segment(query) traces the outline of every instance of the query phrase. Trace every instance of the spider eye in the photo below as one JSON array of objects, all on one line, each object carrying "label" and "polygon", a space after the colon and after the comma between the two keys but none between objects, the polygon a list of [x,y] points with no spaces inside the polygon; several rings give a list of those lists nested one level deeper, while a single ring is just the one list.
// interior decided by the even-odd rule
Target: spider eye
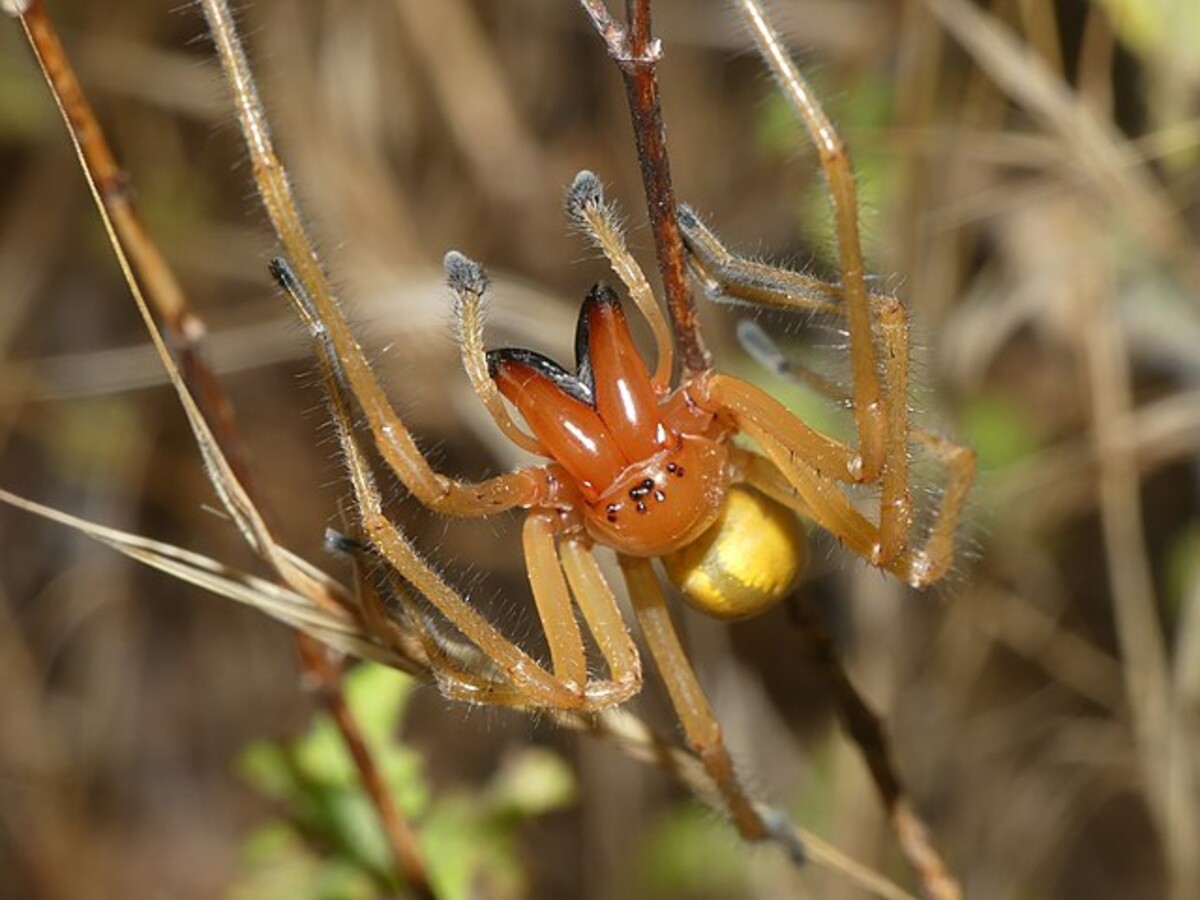
[{"label": "spider eye", "polygon": [[697,540],[662,558],[665,568],[672,582],[682,591],[686,600],[697,610],[720,619],[742,619],[760,614],[779,602],[788,592],[808,563],[808,547],[804,527],[792,512],[759,492],[742,485],[734,485],[729,490],[725,507],[717,521]]}]

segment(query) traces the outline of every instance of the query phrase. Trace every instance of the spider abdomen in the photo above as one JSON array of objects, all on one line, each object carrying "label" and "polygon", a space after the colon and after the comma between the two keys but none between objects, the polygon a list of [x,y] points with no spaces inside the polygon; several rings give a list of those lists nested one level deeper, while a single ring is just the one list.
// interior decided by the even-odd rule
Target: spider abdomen
[{"label": "spider abdomen", "polygon": [[740,619],[758,615],[782,600],[808,564],[808,546],[804,527],[793,513],[775,501],[744,485],[730,487],[719,516],[709,529],[695,540],[664,557],[663,562],[668,575],[693,607],[717,618]]}]

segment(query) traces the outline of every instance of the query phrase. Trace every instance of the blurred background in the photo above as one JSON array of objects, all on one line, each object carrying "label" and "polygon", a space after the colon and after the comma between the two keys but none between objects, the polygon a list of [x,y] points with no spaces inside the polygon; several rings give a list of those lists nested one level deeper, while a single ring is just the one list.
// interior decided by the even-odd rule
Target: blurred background
[{"label": "blurred background", "polygon": [[[814,535],[814,566],[796,601],[817,604],[836,635],[853,678],[887,722],[898,766],[946,858],[972,897],[1183,897],[1200,879],[1200,604],[1200,253],[1200,11],[1189,1],[779,0],[770,8],[851,149],[859,180],[869,267],[912,311],[915,416],[976,448],[981,463],[952,576],[919,595]],[[488,339],[568,359],[579,302],[606,266],[564,222],[561,194],[579,168],[596,170],[625,211],[633,251],[654,270],[622,83],[578,6],[565,0],[341,2],[262,0],[241,10],[241,22],[282,151],[351,318],[399,408],[443,471],[476,478],[522,461],[492,427],[460,370],[439,259],[454,247],[485,263],[494,279]],[[313,714],[287,630],[254,613],[139,567],[70,530],[0,505],[0,897],[371,896],[371,882],[324,883],[322,865],[355,856],[297,818],[246,748],[305,739]],[[90,519],[261,571],[216,503],[183,416],[148,344],[52,102],[14,21],[0,29],[0,487]],[[345,523],[346,492],[305,337],[265,272],[276,245],[254,196],[239,133],[198,10],[173,4],[49,4],[154,234],[208,327],[208,355],[233,397],[255,471],[290,547],[342,578],[346,567],[321,549],[324,528]],[[490,831],[503,863],[475,863],[479,846],[439,849],[478,897],[862,897],[837,875],[787,869],[776,850],[750,848],[658,771],[518,713],[459,707],[424,686],[404,695],[398,735],[430,822],[452,802],[493,806],[532,747],[565,761],[550,801],[501,808]],[[654,30],[666,44],[660,79],[677,192],[739,252],[837,278],[823,181],[812,150],[727,3],[658,0]],[[679,609],[681,628],[749,785],[850,854],[911,885],[859,756],[831,717],[826,688],[784,609],[728,627]],[[396,495],[395,516],[433,559],[510,633],[538,646],[512,521],[443,522]],[[704,305],[704,325],[721,367],[763,383],[824,429],[844,428],[845,414],[756,368],[738,348],[733,328],[749,311]],[[775,316],[760,321],[790,352],[844,373],[844,338],[829,326]],[[634,708],[666,729],[673,727],[654,676]],[[936,501],[939,471],[918,463],[919,495]]]}]

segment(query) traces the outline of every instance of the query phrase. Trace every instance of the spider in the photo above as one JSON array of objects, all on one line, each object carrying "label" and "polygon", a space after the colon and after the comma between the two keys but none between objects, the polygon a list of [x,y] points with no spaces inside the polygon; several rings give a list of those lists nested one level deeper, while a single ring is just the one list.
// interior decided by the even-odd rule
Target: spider
[{"label": "spider", "polygon": [[[866,292],[861,267],[844,267],[840,287],[746,260],[729,252],[687,206],[678,211],[693,270],[712,297],[841,315],[849,322],[859,447],[851,447],[810,428],[762,388],[709,368],[673,377],[673,334],[639,265],[629,252],[598,178],[584,170],[567,193],[567,214],[604,253],[653,333],[657,358],[652,372],[633,343],[622,302],[612,288],[599,283],[587,294],[577,321],[574,371],[530,349],[485,349],[481,304],[489,282],[481,265],[453,250],[443,264],[453,293],[463,364],[476,394],[509,440],[548,461],[472,484],[440,475],[429,465],[375,378],[336,303],[310,293],[285,259],[275,259],[270,268],[313,334],[367,542],[483,659],[450,651],[442,629],[405,600],[406,626],[418,632],[445,696],[474,703],[593,713],[623,702],[641,690],[639,653],[594,553],[603,547],[616,552],[637,622],[691,746],[717,786],[739,831],[749,840],[767,836],[771,826],[742,790],[713,713],[679,641],[653,561],[657,557],[686,600],[699,611],[727,620],[757,615],[783,599],[804,569],[808,551],[799,516],[830,532],[854,553],[920,588],[941,577],[952,562],[954,529],[974,470],[971,451],[909,426],[907,402],[907,320],[899,300]],[[522,543],[533,599],[550,651],[548,668],[506,637],[419,556],[399,528],[385,516],[380,492],[356,432],[353,409],[362,411],[377,450],[402,483],[429,509],[449,516],[482,517],[523,509]],[[910,440],[925,444],[950,470],[949,483],[925,541],[913,542],[908,459]],[[837,210],[843,218],[850,176],[844,154],[822,156]],[[878,521],[859,512],[844,488],[879,484]],[[605,678],[590,664],[576,606],[608,671]],[[835,399],[842,395],[814,373],[805,374]],[[754,440],[757,452],[732,443],[739,432]],[[853,232],[849,258],[862,258]]]},{"label": "spider", "polygon": [[[594,551],[615,551],[641,633],[676,709],[687,741],[717,786],[740,833],[752,840],[772,834],[771,818],[743,792],[713,713],[676,634],[654,559],[693,607],[721,619],[756,616],[788,595],[808,561],[803,518],[831,533],[858,556],[920,588],[940,578],[952,563],[954,530],[974,471],[971,451],[908,424],[908,319],[898,299],[866,290],[853,179],[840,139],[768,27],[765,52],[819,149],[838,224],[842,274],[838,285],[746,260],[730,252],[686,205],[676,212],[692,271],[711,298],[821,313],[843,319],[849,332],[853,385],[849,395],[795,364],[779,366],[854,409],[858,443],[851,446],[810,428],[762,388],[714,370],[704,353],[686,353],[676,377],[675,348],[685,337],[669,324],[624,238],[597,176],[581,171],[568,192],[567,211],[574,223],[600,248],[653,333],[656,357],[652,371],[634,344],[621,300],[613,289],[598,283],[587,295],[578,318],[574,371],[530,349],[485,349],[482,306],[488,280],[481,266],[455,250],[445,256],[446,277],[455,295],[462,361],[474,390],[498,427],[514,444],[547,461],[473,484],[435,472],[386,398],[309,248],[239,46],[224,46],[263,199],[293,262],[278,257],[270,269],[311,331],[370,554],[386,562],[413,591],[397,591],[401,627],[420,642],[440,688],[451,699],[593,715],[626,701],[643,686],[639,653]],[[377,451],[403,485],[427,508],[450,517],[485,517],[523,509],[522,542],[532,595],[551,658],[547,667],[499,631],[434,569],[384,513],[382,497],[356,425],[360,412]],[[950,477],[927,538],[913,541],[908,461],[910,443],[922,444],[946,465]],[[878,514],[864,515],[846,491],[855,486],[878,486]],[[604,664],[604,677],[589,655],[579,617]],[[213,27],[219,45],[230,40],[230,26]],[[733,443],[744,433],[758,450]]]},{"label": "spider", "polygon": [[[829,532],[857,555],[919,587],[941,578],[952,562],[954,530],[974,471],[971,451],[908,425],[908,319],[898,299],[868,292],[859,241],[854,179],[841,140],[756,4],[747,5],[760,47],[819,151],[835,214],[841,262],[838,285],[756,263],[730,253],[688,207],[678,209],[678,225],[689,248],[691,268],[711,297],[828,314],[846,321],[854,382],[848,398],[815,373],[793,366],[790,371],[854,409],[858,444],[845,444],[810,428],[762,388],[713,370],[696,331],[688,331],[673,303],[671,327],[624,239],[597,177],[583,171],[568,190],[567,213],[602,251],[653,333],[657,359],[651,372],[634,345],[619,296],[601,284],[590,290],[578,319],[574,372],[529,349],[485,350],[481,306],[488,282],[482,266],[453,250],[445,259],[446,278],[455,294],[462,360],[471,384],[497,426],[515,444],[547,461],[478,482],[461,481],[434,471],[384,392],[345,319],[304,230],[242,51],[219,3],[205,6],[235,95],[263,201],[291,262],[277,257],[269,268],[311,332],[368,550],[411,589],[398,592],[400,639],[420,642],[441,691],[453,700],[586,715],[598,714],[633,697],[643,686],[639,653],[594,551],[615,550],[637,622],[691,747],[716,786],[738,831],[751,841],[781,834],[781,826],[743,791],[714,715],[678,638],[653,560],[658,559],[692,606],[723,619],[757,615],[786,596],[807,560],[801,516]],[[360,413],[379,456],[420,504],[445,516],[481,518],[523,509],[522,544],[531,592],[550,655],[548,667],[503,634],[419,554],[388,516],[356,421]],[[910,443],[921,443],[948,468],[947,486],[925,542],[913,542],[908,460]],[[879,486],[878,514],[873,518],[861,513],[846,490],[854,486]],[[607,671],[602,675],[588,653],[580,617]],[[733,444],[738,433],[750,437],[757,452]],[[676,343],[683,359],[674,379]]]}]

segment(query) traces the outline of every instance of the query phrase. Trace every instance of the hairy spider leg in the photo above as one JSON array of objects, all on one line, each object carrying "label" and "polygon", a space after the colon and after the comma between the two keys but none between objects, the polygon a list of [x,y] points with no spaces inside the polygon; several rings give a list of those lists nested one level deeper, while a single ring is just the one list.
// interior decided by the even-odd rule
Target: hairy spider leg
[{"label": "hairy spider leg", "polygon": [[760,446],[766,455],[754,464],[745,466],[745,480],[771,497],[793,508],[833,534],[856,554],[891,572],[916,587],[926,586],[944,576],[953,557],[953,536],[958,516],[973,475],[973,457],[970,451],[945,442],[934,449],[954,472],[933,529],[923,548],[904,547],[901,553],[886,561],[878,561],[882,538],[881,529],[857,510],[837,483],[825,477],[810,465],[790,446],[776,437],[771,425],[748,418],[740,418],[739,424]]},{"label": "hairy spider leg", "polygon": [[818,278],[772,266],[732,254],[687,204],[679,204],[677,215],[688,258],[689,267],[709,299],[715,302],[740,301],[757,305],[776,306],[791,310],[801,309],[841,317],[844,311],[843,296],[841,289]]},{"label": "hairy spider leg", "polygon": [[[976,460],[974,451],[931,430],[909,425],[909,438],[935,458],[946,471],[945,486],[922,550],[928,570],[922,583],[930,583],[939,579],[948,571],[954,556],[954,537],[969,490],[975,476]],[[738,324],[738,336],[743,348],[766,368],[778,375],[805,385],[838,403],[848,403],[852,399],[846,391],[799,361],[784,355],[765,331],[754,322],[747,320]],[[893,425],[890,436],[895,437],[899,429]],[[902,390],[898,384],[893,390]]]},{"label": "hairy spider leg", "polygon": [[204,7],[229,81],[238,86],[233,98],[253,164],[253,171],[261,200],[295,270],[288,267],[286,277],[303,291],[287,290],[311,330],[320,329],[338,362],[338,369],[350,392],[356,397],[380,455],[408,490],[424,505],[443,514],[464,517],[477,517],[532,504],[543,496],[546,488],[537,470],[521,470],[476,483],[461,482],[436,472],[424,457],[401,417],[393,408],[348,325],[302,223],[285,168],[276,153],[266,115],[242,47],[230,22],[212,18],[226,16],[227,9]]},{"label": "hairy spider leg", "polygon": [[739,0],[763,57],[816,146],[831,198],[837,233],[843,298],[850,339],[853,376],[854,412],[862,461],[863,481],[873,483],[884,466],[887,422],[881,399],[877,360],[859,229],[856,184],[845,145],[820,105],[814,93],[793,62],[757,0]]},{"label": "hairy spider leg", "polygon": [[738,779],[714,712],[681,645],[658,580],[648,559],[620,554],[619,558],[638,623],[684,731],[686,741],[699,758],[721,793],[731,817],[742,836],[748,840],[761,840],[769,834],[769,828],[750,800]]},{"label": "hairy spider leg", "polygon": [[606,200],[601,181],[594,173],[584,170],[577,174],[567,194],[566,207],[569,216],[604,254],[613,270],[621,280],[635,304],[650,326],[654,337],[657,360],[652,382],[657,393],[663,395],[670,391],[674,348],[670,327],[639,264],[627,248],[615,207]]},{"label": "hairy spider leg", "polygon": [[513,443],[531,453],[546,457],[551,455],[538,439],[521,428],[508,412],[497,386],[490,376],[484,348],[482,301],[489,285],[486,273],[481,265],[453,249],[444,256],[443,265],[448,284],[457,296],[454,308],[462,362],[474,391],[496,424]]}]

